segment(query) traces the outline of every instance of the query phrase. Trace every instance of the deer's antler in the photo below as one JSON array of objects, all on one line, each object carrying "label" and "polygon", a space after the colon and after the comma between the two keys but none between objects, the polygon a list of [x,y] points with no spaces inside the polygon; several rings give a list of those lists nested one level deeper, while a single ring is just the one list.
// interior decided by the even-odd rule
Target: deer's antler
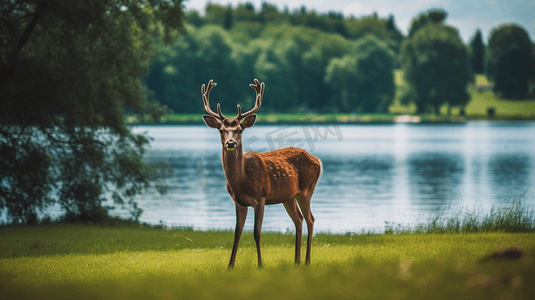
[{"label": "deer's antler", "polygon": [[243,114],[241,112],[241,108],[239,104],[237,105],[238,111],[237,119],[240,120],[252,114],[256,113],[259,109],[261,105],[263,100],[263,96],[265,85],[264,83],[259,82],[259,80],[255,78],[254,80],[254,84],[250,84],[249,86],[253,88],[256,92],[256,96],[255,105],[253,109]]},{"label": "deer's antler", "polygon": [[204,107],[207,113],[212,116],[222,120],[226,118],[221,112],[220,106],[219,102],[217,105],[217,109],[218,113],[217,114],[211,110],[209,100],[209,96],[211,89],[217,85],[218,84],[212,81],[211,79],[206,87],[204,83],[201,87],[201,92],[203,100]]}]

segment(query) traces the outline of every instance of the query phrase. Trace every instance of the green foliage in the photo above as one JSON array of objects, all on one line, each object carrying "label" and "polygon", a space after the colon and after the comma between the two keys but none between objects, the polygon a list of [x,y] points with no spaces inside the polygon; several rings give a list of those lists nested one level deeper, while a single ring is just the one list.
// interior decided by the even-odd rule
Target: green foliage
[{"label": "green foliage", "polygon": [[349,102],[356,97],[358,76],[356,69],[357,69],[357,56],[346,55],[341,58],[333,58],[327,67],[325,77],[325,81],[332,88],[338,92],[331,99],[331,105],[334,110],[339,109],[343,111],[352,111],[354,104]]},{"label": "green foliage", "polygon": [[234,41],[242,44],[247,45],[249,41],[258,38],[264,29],[264,25],[260,23],[256,22],[247,22],[243,21],[235,24],[229,33],[232,37]]},{"label": "green foliage", "polygon": [[230,6],[229,6],[225,12],[225,17],[223,25],[223,29],[224,27],[227,31],[228,30],[232,27],[234,22],[233,17],[232,10]]},{"label": "green foliage", "polygon": [[426,25],[430,23],[435,24],[442,24],[447,17],[447,12],[441,9],[432,9],[428,11],[419,15],[411,21],[411,25],[409,31],[409,38],[413,37],[419,29],[423,28]]},{"label": "green foliage", "polygon": [[[327,112],[360,110],[367,111],[384,111],[390,100],[388,91],[382,104],[374,108],[363,102],[365,97],[348,96],[353,92],[339,90],[351,76],[357,78],[364,67],[357,72],[355,60],[343,57],[353,55],[350,44],[371,34],[387,45],[394,54],[393,67],[399,68],[401,58],[407,59],[403,65],[409,75],[419,74],[418,82],[408,78],[409,83],[396,93],[400,104],[411,105],[410,112],[416,107],[420,114],[427,111],[440,112],[442,107],[450,112],[465,108],[471,96],[466,90],[467,83],[472,81],[471,71],[482,72],[481,60],[485,49],[479,30],[472,40],[468,51],[460,49],[462,43],[455,29],[444,24],[448,13],[441,9],[432,9],[419,15],[412,20],[409,37],[407,41],[398,29],[393,14],[384,19],[375,14],[358,18],[352,17],[346,18],[340,13],[332,11],[326,14],[320,14],[303,6],[290,12],[287,8],[279,11],[276,5],[263,2],[260,10],[256,10],[251,3],[239,4],[231,8],[235,19],[228,35],[228,44],[232,50],[230,56],[225,55],[226,66],[236,72],[231,74],[233,85],[219,85],[217,90],[226,100],[228,93],[233,93],[232,99],[245,105],[252,103],[250,93],[244,88],[253,77],[269,76],[267,98],[276,97],[275,102],[264,106],[273,112],[291,112],[302,111],[323,113]],[[190,63],[176,59],[170,64],[165,54],[153,65],[151,77],[154,79],[149,86],[155,93],[156,98],[174,109],[175,113],[202,113],[194,84],[186,88],[164,86],[189,82],[190,78],[163,78],[168,73],[161,70],[176,71],[181,74],[189,74],[193,72],[178,72],[183,67],[197,71],[189,77],[197,77],[198,73],[206,73],[199,67],[189,67]],[[206,17],[201,18],[198,14],[188,13],[188,21],[199,29],[207,23],[223,25],[223,12],[228,11],[228,7],[208,3]],[[382,90],[388,90],[387,85],[370,80],[367,90],[377,95]],[[293,52],[293,59],[285,59],[283,52],[289,50],[284,45],[297,45],[297,53]],[[210,73],[198,76],[196,86],[214,76]],[[196,57],[199,66],[206,64],[202,57],[189,53],[181,57]],[[201,42],[196,42],[187,51],[197,53]],[[429,25],[437,25],[429,27],[416,42],[415,35]],[[234,104],[222,103],[226,110],[235,111]],[[514,80],[505,71],[500,71],[500,76]],[[168,48],[166,53],[175,56],[173,48]],[[406,44],[404,55],[400,55],[402,44]],[[164,96],[162,90],[174,91]],[[427,65],[426,69],[412,70]],[[418,56],[421,60],[410,59]],[[532,68],[523,68],[529,72]],[[389,76],[384,81],[390,82]]]},{"label": "green foliage", "polygon": [[141,161],[148,140],[144,136],[131,134],[124,121],[124,111],[161,115],[164,110],[156,103],[147,101],[148,94],[139,77],[144,74],[155,51],[152,45],[155,36],[167,41],[181,29],[181,1],[150,1],[132,0],[119,3],[110,0],[86,1],[17,1],[1,7],[2,46],[0,51],[0,90],[2,101],[0,105],[0,208],[5,209],[10,220],[17,223],[35,223],[39,212],[55,202],[70,214],[89,214],[102,206],[107,195],[112,195],[116,203],[130,206],[134,218],[141,213],[131,198],[151,184],[152,169]]},{"label": "green foliage", "polygon": [[321,30],[325,32],[336,33],[341,35],[347,37],[347,30],[342,13],[330,12],[326,15],[321,15],[314,11],[308,11],[305,6],[302,6],[300,10],[296,10],[288,16],[288,20],[292,25],[297,26],[304,26],[309,28],[313,28]]},{"label": "green foliage", "polygon": [[160,55],[151,67],[151,72],[146,81],[148,88],[154,91],[157,99],[177,113],[194,112],[202,112],[202,101],[199,101],[199,91],[200,83],[205,82],[208,76],[218,83],[213,99],[221,102],[223,111],[235,110],[236,105],[235,100],[236,95],[234,87],[240,71],[237,67],[241,66],[234,59],[235,52],[240,50],[236,49],[228,33],[221,26],[209,25],[198,28],[189,28],[187,35],[179,37],[173,44],[163,48]]},{"label": "green foliage", "polygon": [[[252,3],[248,2],[244,4],[239,4],[237,8],[234,11],[234,13],[236,21],[241,21],[254,22],[258,20],[258,18],[255,12],[255,9]],[[229,10],[231,9],[229,5]]]},{"label": "green foliage", "polygon": [[295,107],[297,104],[297,92],[294,77],[295,68],[299,66],[300,60],[297,44],[292,40],[283,40],[276,42],[272,42],[268,48],[261,52],[254,66],[254,71],[260,79],[262,77],[266,85],[276,87],[270,90],[266,90],[265,96],[273,100],[265,103],[267,110],[282,111],[289,107]]},{"label": "green foliage", "polygon": [[205,20],[207,23],[219,25],[223,25],[225,21],[225,15],[227,10],[224,6],[217,4],[215,4],[210,2],[206,4],[205,11]]},{"label": "green foliage", "polygon": [[300,26],[295,27],[287,23],[279,24],[270,24],[262,28],[259,22],[237,22],[229,32],[219,26],[207,25],[197,28],[189,25],[187,35],[179,37],[172,45],[162,46],[160,54],[151,67],[151,73],[145,81],[149,89],[154,91],[154,97],[177,113],[200,113],[204,110],[198,94],[199,84],[210,78],[219,83],[212,98],[221,104],[224,113],[235,114],[237,102],[244,106],[253,105],[253,92],[247,88],[252,78],[257,77],[262,79],[268,87],[265,94],[266,99],[273,99],[264,103],[264,109],[278,112],[297,110],[301,107],[316,109],[322,109],[327,106],[323,100],[332,95],[332,90],[323,80],[327,63],[330,59],[344,55],[349,50],[350,42],[339,35],[326,33],[321,31]]},{"label": "green foliage", "polygon": [[205,19],[202,18],[196,10],[193,10],[185,12],[184,17],[184,22],[199,27],[205,24]]},{"label": "green foliage", "polygon": [[269,23],[273,22],[277,22],[288,19],[287,18],[287,14],[279,12],[277,7],[273,4],[271,4],[267,2],[262,2],[261,13],[260,11],[259,19],[263,22]]},{"label": "green foliage", "polygon": [[430,22],[415,33],[412,37],[408,39],[403,50],[402,59],[406,78],[411,90],[404,95],[414,95],[413,101],[417,106],[419,114],[431,107],[435,114],[439,114],[439,109],[445,102],[452,106],[465,106],[469,100],[469,95],[466,90],[468,85],[473,79],[469,63],[469,59],[467,50],[460,38],[458,31],[454,28],[446,25]]},{"label": "green foliage", "polygon": [[471,51],[470,56],[472,69],[474,73],[480,74],[484,72],[485,49],[485,46],[483,42],[481,30],[478,29],[475,34],[470,43],[470,49]]},{"label": "green foliage", "polygon": [[393,54],[385,43],[380,41],[371,34],[355,42],[349,53],[341,58],[336,58],[332,59],[327,67],[325,78],[326,83],[338,92],[331,102],[333,106],[338,107],[345,111],[373,112],[382,111],[386,111],[393,100],[393,96],[395,91],[395,86],[392,66]]},{"label": "green foliage", "polygon": [[533,45],[526,30],[520,26],[515,24],[504,24],[493,29],[490,35],[486,60],[486,67],[487,75],[494,84],[494,91],[501,94],[504,98],[515,99],[524,99],[528,97],[529,85],[531,81],[535,78],[535,57]]},{"label": "green foliage", "polygon": [[360,111],[367,112],[382,112],[387,111],[392,102],[395,91],[395,85],[392,64],[393,66],[394,54],[388,47],[387,44],[372,36],[368,36],[357,41],[353,46],[351,52],[357,56],[357,73],[359,77],[358,82],[358,97],[356,103]]},{"label": "green foliage", "polygon": [[[174,113],[202,113],[203,109],[197,90],[199,85],[213,78],[218,84],[213,100],[221,103],[224,112],[235,112],[236,103],[246,106],[252,104],[251,92],[246,87],[254,77],[260,78],[267,86],[265,109],[274,112],[316,111],[325,112],[356,109],[368,111],[386,110],[390,97],[385,95],[381,100],[373,99],[365,100],[364,91],[359,98],[352,97],[353,104],[342,107],[336,107],[341,101],[333,98],[335,83],[325,82],[327,67],[331,61],[350,54],[351,43],[372,33],[381,42],[381,48],[385,42],[394,53],[398,52],[403,36],[397,28],[393,16],[383,20],[376,15],[359,19],[346,20],[341,13],[332,11],[326,14],[320,14],[304,6],[291,12],[286,9],[280,12],[274,4],[263,3],[259,11],[250,3],[226,6],[210,3],[205,8],[205,18],[194,12],[187,13],[186,20],[193,26],[187,26],[188,35],[181,37],[171,46],[162,46],[158,59],[152,64],[150,75],[145,82],[150,90],[154,91],[154,98],[171,108]],[[370,81],[364,89],[373,94],[378,94],[393,87],[389,84],[385,87],[382,77],[379,83]],[[208,29],[215,33],[206,41],[202,33]],[[383,104],[369,105],[358,101],[378,102]],[[395,58],[390,61],[390,65],[400,65]],[[358,72],[373,72],[363,67]],[[214,25],[221,26],[223,30],[215,29]],[[389,82],[391,75],[384,79]]]},{"label": "green foliage", "polygon": [[380,40],[385,41],[396,54],[399,53],[400,47],[404,37],[395,24],[394,18],[391,14],[388,19],[384,19],[380,18],[376,15],[373,15],[360,18],[352,18],[345,20],[349,38],[356,39],[362,38],[369,34],[373,35]]}]

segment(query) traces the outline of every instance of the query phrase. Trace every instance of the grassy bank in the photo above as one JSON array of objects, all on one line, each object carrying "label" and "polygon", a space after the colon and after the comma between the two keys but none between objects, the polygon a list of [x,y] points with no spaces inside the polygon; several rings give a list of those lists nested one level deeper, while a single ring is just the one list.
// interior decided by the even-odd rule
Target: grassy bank
[{"label": "grassy bank", "polygon": [[[12,299],[53,298],[104,299],[168,299],[172,298],[191,299],[203,298],[220,299],[272,299],[323,298],[352,299],[357,297],[372,298],[430,298],[445,299],[456,297],[467,299],[480,298],[523,297],[535,291],[534,234],[489,233],[473,234],[467,233],[445,234],[362,235],[348,234],[344,235],[316,234],[314,241],[311,266],[294,266],[293,261],[294,234],[263,233],[264,269],[257,270],[254,242],[251,232],[243,235],[235,272],[226,271],[233,236],[233,232],[150,229],[139,226],[114,227],[63,225],[48,225],[33,227],[1,227],[0,232],[0,295]],[[500,260],[478,263],[480,259],[493,252],[512,247],[523,249],[524,255],[518,260]]]},{"label": "grassy bank", "polygon": [[[453,214],[439,213],[425,222],[412,226],[386,223],[385,234],[339,234],[317,233],[314,237],[311,266],[293,265],[295,234],[264,233],[262,237],[264,269],[257,269],[255,243],[251,232],[243,233],[235,271],[226,271],[233,240],[233,231],[196,231],[189,229],[172,229],[125,222],[107,226],[54,224],[35,226],[0,226],[0,295],[7,299],[176,299],[273,299],[328,298],[345,299],[366,298],[389,299],[506,299],[521,298],[532,299],[535,294],[535,213],[524,204],[526,200],[522,197],[505,206],[495,206],[488,212],[464,209]],[[506,249],[520,249],[521,253],[516,259],[499,257],[483,260]]]}]

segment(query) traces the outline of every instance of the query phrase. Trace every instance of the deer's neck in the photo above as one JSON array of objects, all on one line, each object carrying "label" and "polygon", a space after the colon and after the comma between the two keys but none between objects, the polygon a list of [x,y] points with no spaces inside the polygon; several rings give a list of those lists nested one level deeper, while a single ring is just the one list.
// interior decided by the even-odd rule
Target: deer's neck
[{"label": "deer's neck", "polygon": [[241,146],[232,151],[228,151],[223,149],[222,157],[223,163],[223,167],[227,181],[233,188],[238,186],[244,177],[245,170],[244,165],[243,152]]}]

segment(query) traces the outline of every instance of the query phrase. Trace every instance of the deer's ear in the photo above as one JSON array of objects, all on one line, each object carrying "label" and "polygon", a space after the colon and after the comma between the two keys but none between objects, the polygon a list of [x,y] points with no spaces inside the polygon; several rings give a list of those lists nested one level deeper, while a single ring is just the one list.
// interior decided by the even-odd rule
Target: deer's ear
[{"label": "deer's ear", "polygon": [[221,125],[221,121],[218,119],[212,116],[208,115],[203,115],[202,117],[206,125],[212,128],[220,129]]},{"label": "deer's ear", "polygon": [[245,119],[241,122],[241,126],[243,129],[248,128],[254,125],[256,120],[257,116],[256,114],[252,114],[244,118]]}]

